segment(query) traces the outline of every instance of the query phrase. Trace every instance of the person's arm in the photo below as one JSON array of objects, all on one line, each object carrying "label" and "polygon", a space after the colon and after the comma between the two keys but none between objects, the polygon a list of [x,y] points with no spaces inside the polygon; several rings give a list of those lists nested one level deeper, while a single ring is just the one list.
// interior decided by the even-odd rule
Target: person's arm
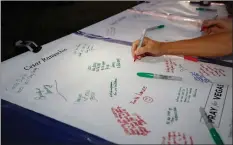
[{"label": "person's arm", "polygon": [[154,56],[165,55],[178,55],[197,56],[212,57],[219,56],[223,56],[227,55],[232,54],[232,33],[230,32],[225,32],[221,33],[209,35],[208,35],[197,38],[187,40],[183,40],[172,42],[158,42],[146,37],[144,40],[141,48],[137,48],[139,43],[139,40],[135,41],[132,46],[132,56],[140,56],[139,59],[145,55],[149,54],[150,55]]},{"label": "person's arm", "polygon": [[226,33],[212,34],[214,35],[204,36],[188,40],[184,40],[173,42],[169,42],[161,43],[160,45],[160,49],[162,54],[173,55],[182,55],[199,56],[212,57],[217,56],[221,56],[228,55],[232,53],[232,33],[230,32],[224,32]]}]

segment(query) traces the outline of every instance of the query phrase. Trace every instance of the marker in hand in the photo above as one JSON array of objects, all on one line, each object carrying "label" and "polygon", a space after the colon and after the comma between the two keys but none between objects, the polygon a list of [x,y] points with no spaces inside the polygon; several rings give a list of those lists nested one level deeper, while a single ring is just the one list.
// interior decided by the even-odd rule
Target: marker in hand
[{"label": "marker in hand", "polygon": [[[164,28],[164,25],[158,25],[160,26],[149,27],[151,28],[144,29],[141,37],[140,40],[139,44],[137,48],[138,49],[142,47],[142,44],[145,36],[147,32],[155,29],[159,29]],[[135,63],[136,59],[138,59],[138,56],[135,55],[134,57],[134,61]]]},{"label": "marker in hand", "polygon": [[[216,25],[212,25],[208,27],[203,27],[201,28],[201,32],[206,30],[207,29],[215,26]],[[218,16],[217,13],[216,16],[212,19],[215,20],[216,20]]]},{"label": "marker in hand", "polygon": [[[144,29],[141,37],[140,40],[139,44],[137,48],[138,50],[142,45],[143,41],[147,31],[147,29]],[[137,58],[138,60],[138,56],[136,54],[134,57],[134,62],[135,62]]]}]

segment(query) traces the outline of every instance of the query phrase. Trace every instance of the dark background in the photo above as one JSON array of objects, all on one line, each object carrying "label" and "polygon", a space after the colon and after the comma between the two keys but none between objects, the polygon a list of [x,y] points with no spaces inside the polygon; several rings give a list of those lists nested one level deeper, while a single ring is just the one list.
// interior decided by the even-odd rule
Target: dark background
[{"label": "dark background", "polygon": [[81,1],[71,2],[18,2],[10,2],[2,1],[1,4],[1,47],[2,51],[1,56],[2,61],[6,60],[26,51],[26,49],[15,49],[14,46],[15,42],[19,40],[30,40],[35,42],[40,45],[44,44],[57,39],[64,36],[98,22],[111,16],[121,12],[140,3],[136,1],[123,2],[125,1],[118,1],[114,2],[108,1],[94,1],[90,2],[86,1],[80,2]]},{"label": "dark background", "polygon": [[[122,11],[132,7],[142,2],[132,1],[117,1],[113,2],[109,1],[92,1],[54,2],[53,1],[49,2],[43,1],[44,2],[37,1],[31,2],[23,1],[25,2],[9,1],[1,1],[1,48],[2,52],[1,61],[11,58],[28,50],[25,49],[15,49],[14,46],[16,41],[21,40],[30,40],[35,42],[40,45],[44,44],[57,39],[64,36],[98,22]],[[224,3],[227,4],[227,8],[232,15],[232,2],[229,1]]]}]

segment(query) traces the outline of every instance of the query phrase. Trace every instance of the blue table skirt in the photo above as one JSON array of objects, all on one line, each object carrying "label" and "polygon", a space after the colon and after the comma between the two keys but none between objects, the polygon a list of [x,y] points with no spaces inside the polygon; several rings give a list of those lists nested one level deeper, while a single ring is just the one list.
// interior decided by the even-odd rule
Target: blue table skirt
[{"label": "blue table skirt", "polygon": [[67,145],[90,144],[114,144],[105,140],[81,130],[65,124],[52,119],[45,116],[26,109],[16,105],[3,100],[1,100],[1,138],[2,144],[7,145],[5,144],[18,145],[20,144],[25,145],[34,145],[38,144],[43,145],[58,145],[62,144]]}]

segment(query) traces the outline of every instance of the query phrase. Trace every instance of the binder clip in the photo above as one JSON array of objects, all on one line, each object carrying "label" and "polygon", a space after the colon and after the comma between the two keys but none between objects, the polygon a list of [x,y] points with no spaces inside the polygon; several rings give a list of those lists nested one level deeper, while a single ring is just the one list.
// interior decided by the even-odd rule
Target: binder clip
[{"label": "binder clip", "polygon": [[23,48],[21,47],[26,48],[32,52],[35,53],[39,52],[42,48],[42,47],[37,45],[35,42],[31,41],[24,41],[20,40],[16,42],[15,45],[17,47]]}]

